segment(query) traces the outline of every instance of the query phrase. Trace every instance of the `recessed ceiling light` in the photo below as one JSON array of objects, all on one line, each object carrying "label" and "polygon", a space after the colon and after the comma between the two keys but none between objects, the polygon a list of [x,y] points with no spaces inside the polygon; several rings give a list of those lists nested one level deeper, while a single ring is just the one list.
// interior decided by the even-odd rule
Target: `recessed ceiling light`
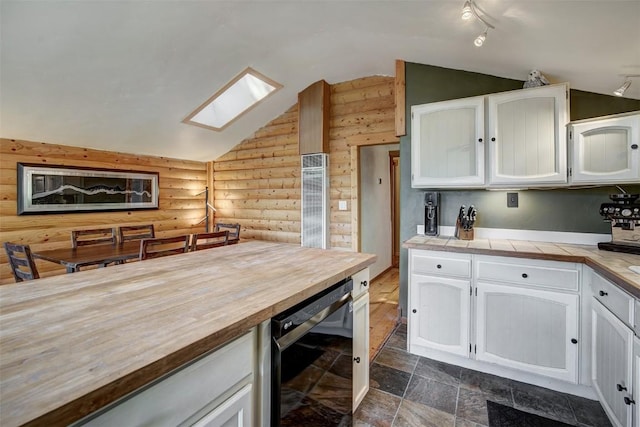
[{"label": "recessed ceiling light", "polygon": [[279,89],[283,86],[249,67],[239,74],[183,120],[182,122],[218,131],[222,130],[265,98]]}]

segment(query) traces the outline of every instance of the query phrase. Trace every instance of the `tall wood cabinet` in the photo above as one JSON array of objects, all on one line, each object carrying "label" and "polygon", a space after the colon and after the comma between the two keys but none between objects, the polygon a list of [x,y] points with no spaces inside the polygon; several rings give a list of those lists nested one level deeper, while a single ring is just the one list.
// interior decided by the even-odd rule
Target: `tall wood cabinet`
[{"label": "tall wood cabinet", "polygon": [[630,113],[583,120],[573,122],[568,126],[571,158],[570,162],[571,168],[570,179],[572,183],[585,184],[630,183],[640,182],[640,112]]}]

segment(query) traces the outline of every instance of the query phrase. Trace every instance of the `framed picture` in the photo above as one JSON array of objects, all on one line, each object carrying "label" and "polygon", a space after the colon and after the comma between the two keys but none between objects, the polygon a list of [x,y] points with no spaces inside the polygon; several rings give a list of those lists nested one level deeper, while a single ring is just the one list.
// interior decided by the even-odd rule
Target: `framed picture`
[{"label": "framed picture", "polygon": [[144,209],[158,209],[159,173],[115,170],[18,163],[17,168],[17,203],[18,215],[29,214],[38,214],[105,211]]}]

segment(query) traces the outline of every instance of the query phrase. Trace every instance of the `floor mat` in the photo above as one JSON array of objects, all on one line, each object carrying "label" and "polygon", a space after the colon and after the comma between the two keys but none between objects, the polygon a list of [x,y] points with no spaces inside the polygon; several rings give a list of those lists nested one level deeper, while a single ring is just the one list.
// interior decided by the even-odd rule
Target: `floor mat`
[{"label": "floor mat", "polygon": [[511,407],[496,403],[491,401],[487,401],[487,405],[489,422],[489,427],[570,427],[570,425],[562,422],[546,418],[535,414],[531,414]]}]

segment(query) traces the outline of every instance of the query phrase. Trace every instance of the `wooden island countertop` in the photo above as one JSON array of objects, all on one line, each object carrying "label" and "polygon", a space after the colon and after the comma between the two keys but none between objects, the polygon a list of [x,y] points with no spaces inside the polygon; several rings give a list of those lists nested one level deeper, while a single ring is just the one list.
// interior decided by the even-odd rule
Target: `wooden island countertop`
[{"label": "wooden island countertop", "polygon": [[408,248],[454,252],[549,260],[554,261],[574,262],[586,264],[599,274],[613,282],[637,298],[640,298],[640,274],[631,271],[628,267],[640,265],[640,255],[600,250],[597,246],[530,241],[499,239],[486,239],[462,240],[452,237],[437,237],[417,235],[403,243],[403,247]]},{"label": "wooden island countertop", "polygon": [[0,286],[0,424],[7,427],[21,425],[65,425],[101,408],[127,394],[240,335],[251,328],[375,262],[375,255],[342,251],[302,248],[298,245],[259,241],[249,241],[241,244],[35,280],[31,282]]}]

